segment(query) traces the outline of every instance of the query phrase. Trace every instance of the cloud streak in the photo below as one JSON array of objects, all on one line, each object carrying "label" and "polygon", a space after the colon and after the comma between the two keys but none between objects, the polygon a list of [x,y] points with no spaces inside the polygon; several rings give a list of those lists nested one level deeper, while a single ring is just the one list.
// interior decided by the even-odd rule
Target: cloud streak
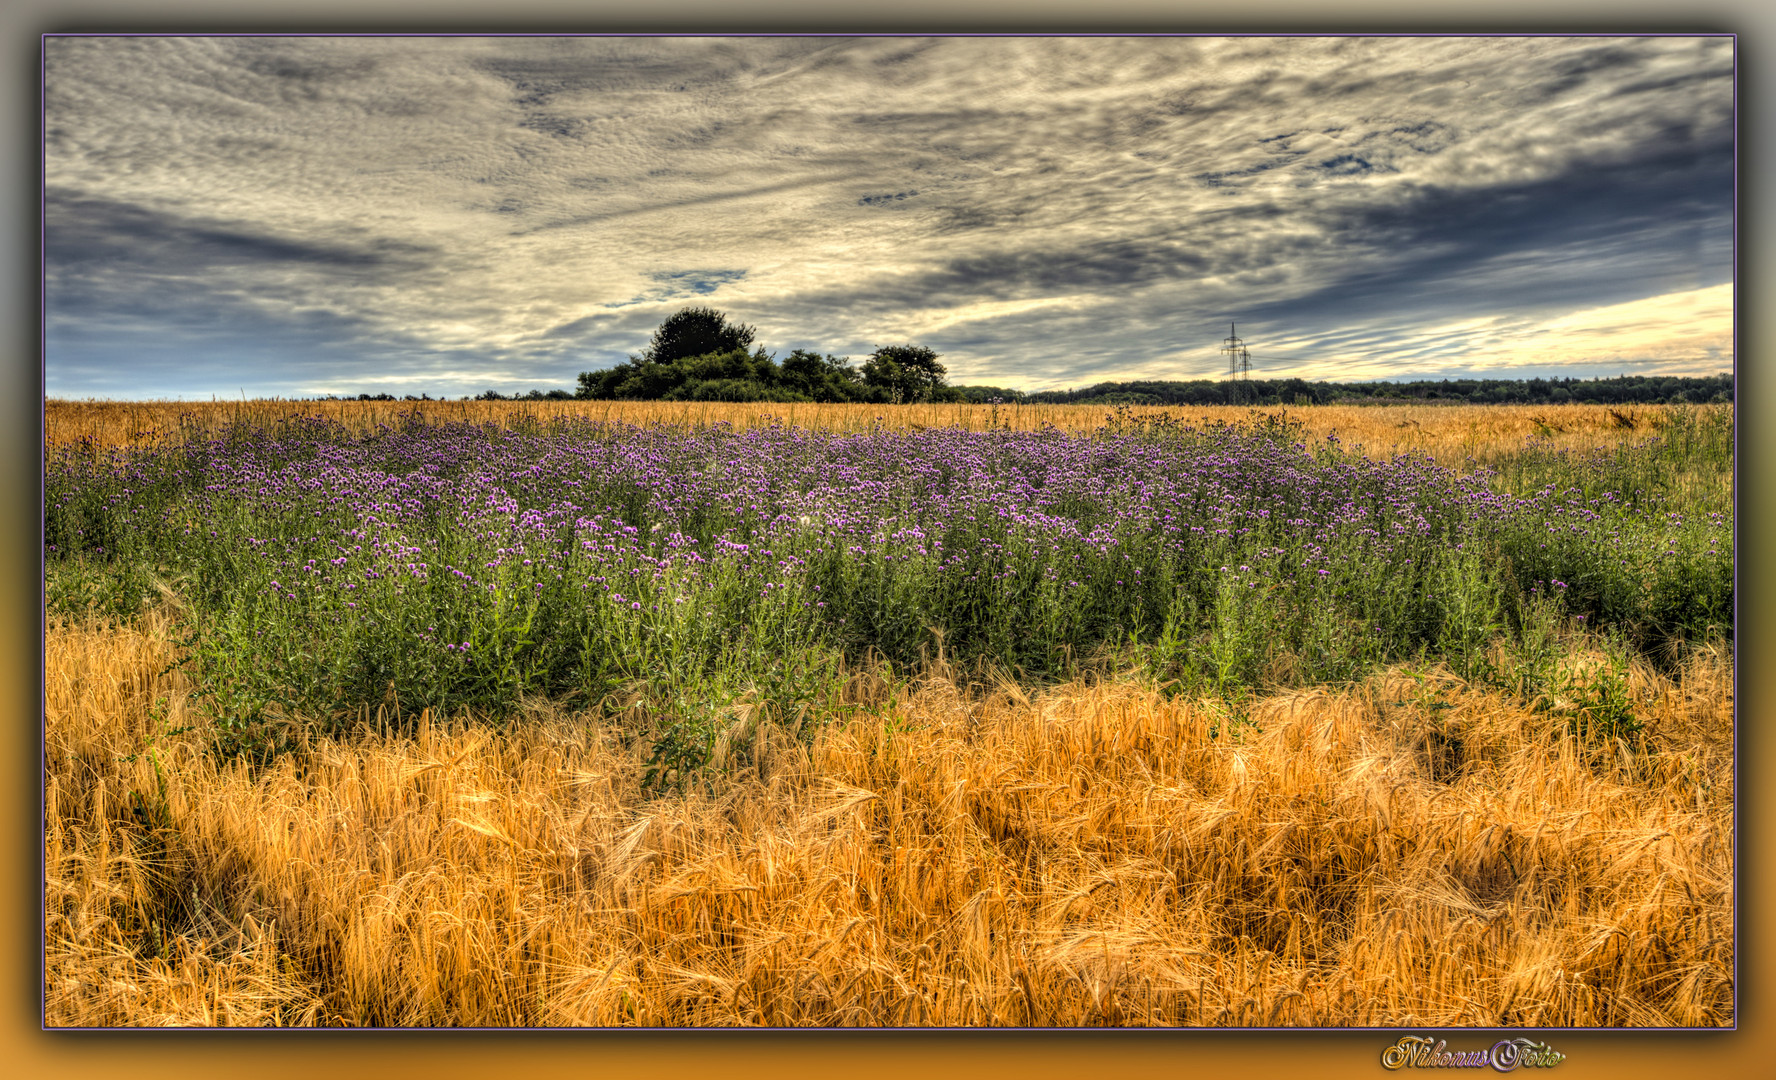
[{"label": "cloud streak", "polygon": [[767,347],[862,355],[878,344],[915,341],[941,351],[954,379],[1034,389],[1127,377],[1213,377],[1229,318],[1253,344],[1256,372],[1339,379],[1616,370],[1711,373],[1731,364],[1733,154],[1732,41],[1724,38],[68,38],[46,43],[47,389],[57,397],[347,393],[399,385],[444,395],[558,385],[640,349],[662,318],[688,303],[709,303],[756,327]]}]

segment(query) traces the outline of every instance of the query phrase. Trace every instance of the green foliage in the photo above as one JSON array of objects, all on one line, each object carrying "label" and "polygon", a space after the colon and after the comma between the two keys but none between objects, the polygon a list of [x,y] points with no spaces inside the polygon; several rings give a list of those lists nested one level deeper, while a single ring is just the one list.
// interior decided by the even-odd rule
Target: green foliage
[{"label": "green foliage", "polygon": [[805,401],[809,399],[782,384],[780,370],[762,348],[749,355],[743,348],[726,352],[689,357],[669,364],[650,365],[649,372],[668,367],[680,381],[675,387],[657,396],[661,400],[736,401]]},{"label": "green foliage", "polygon": [[514,401],[547,401],[574,400],[574,395],[566,390],[558,389],[543,390],[534,388],[525,394],[502,395],[497,391],[489,390],[475,396],[472,400],[491,401],[509,400]]},{"label": "green foliage", "polygon": [[1617,626],[1635,647],[1646,651],[1671,640],[1699,640],[1731,630],[1734,592],[1729,489],[1732,455],[1731,419],[1680,410],[1659,435],[1639,442],[1589,454],[1575,454],[1536,442],[1496,459],[1487,471],[1494,486],[1523,498],[1576,497],[1583,501],[1583,514],[1607,524],[1607,528],[1521,526],[1506,531],[1498,538],[1501,567],[1524,588],[1542,588],[1559,593],[1564,610],[1589,627]]},{"label": "green foliage", "polygon": [[812,399],[791,390],[755,381],[730,378],[687,381],[661,399],[707,402],[769,402],[784,403],[807,402]]},{"label": "green foliage", "polygon": [[798,349],[785,358],[781,366],[781,381],[785,387],[813,401],[825,403],[839,403],[874,400],[874,394],[847,359],[832,355],[823,355]]},{"label": "green foliage", "polygon": [[56,616],[108,620],[126,620],[139,615],[157,594],[155,573],[149,564],[138,560],[102,561],[86,558],[60,560],[46,569],[44,583],[46,612]]},{"label": "green foliage", "polygon": [[1627,645],[1620,636],[1612,634],[1602,638],[1603,656],[1599,659],[1567,656],[1557,664],[1550,701],[1553,713],[1566,719],[1576,734],[1589,741],[1606,741],[1634,736],[1642,726],[1636,714],[1629,685],[1629,661]]},{"label": "green foliage", "polygon": [[688,358],[744,351],[753,344],[757,332],[752,327],[729,323],[725,315],[707,306],[694,306],[683,310],[667,318],[655,332],[640,358],[648,363],[665,364]]},{"label": "green foliage", "polygon": [[1553,684],[1556,665],[1564,650],[1565,626],[1568,620],[1561,589],[1542,589],[1539,585],[1516,595],[1514,607],[1515,620],[1507,651],[1507,666],[1500,674],[1504,685],[1526,703],[1533,703],[1542,698]]},{"label": "green foliage", "polygon": [[[747,352],[755,334],[751,327],[730,326],[722,314],[708,308],[690,308],[669,318],[654,335],[653,342],[643,354],[607,370],[580,373],[575,398],[603,400],[655,400],[745,402],[893,402],[965,400],[944,385],[945,369],[931,348],[909,345],[879,347],[860,372],[845,358],[796,349],[780,365],[762,347]],[[500,396],[490,391],[483,398]]]},{"label": "green foliage", "polygon": [[[215,463],[230,454],[262,453],[322,470],[341,433],[322,427],[190,441],[123,472],[73,453],[46,474],[47,597],[52,610],[128,617],[168,581],[189,610],[188,654],[213,722],[213,751],[260,762],[296,745],[288,716],[334,726],[379,708],[462,707],[498,717],[537,694],[603,708],[628,697],[643,703],[636,724],[656,736],[655,783],[672,783],[744,748],[734,710],[742,705],[790,717],[829,691],[843,664],[869,655],[912,666],[941,642],[953,661],[983,663],[1037,679],[1063,675],[1112,652],[1170,684],[1233,699],[1255,685],[1354,680],[1379,665],[1435,655],[1468,679],[1507,687],[1598,734],[1633,730],[1624,674],[1630,655],[1733,633],[1732,525],[1721,476],[1731,465],[1732,428],[1700,412],[1675,418],[1658,438],[1580,458],[1531,442],[1470,477],[1471,501],[1545,501],[1547,510],[1501,518],[1476,536],[1464,511],[1448,500],[1428,506],[1423,532],[1379,548],[1388,501],[1362,478],[1376,464],[1327,440],[1303,453],[1301,424],[1277,415],[1198,430],[1119,414],[1077,466],[1080,476],[1113,477],[1128,459],[1170,445],[1239,443],[1247,454],[1275,448],[1289,469],[1228,488],[1227,505],[1324,474],[1349,478],[1337,512],[1377,524],[1319,536],[1281,526],[1295,507],[1225,532],[1206,527],[1175,541],[1111,528],[1128,485],[1080,485],[1048,508],[1078,524],[1063,537],[1018,519],[1016,499],[963,515],[926,518],[911,498],[879,504],[853,543],[835,543],[796,484],[755,505],[724,494],[763,490],[751,456],[727,457],[722,436],[630,428],[464,429],[460,450],[432,465],[442,491],[457,491],[483,445],[528,446],[502,477],[519,506],[544,510],[561,492],[528,486],[533,464],[549,459],[552,434],[586,450],[588,466],[567,474],[580,529],[563,548],[510,559],[512,538],[415,511],[398,542],[424,552],[434,573],[355,575],[351,592],[304,587],[305,568],[359,557],[341,537],[370,527],[318,486],[298,485],[273,509],[253,485],[215,497]],[[687,396],[751,387],[800,396],[817,380],[859,387],[841,360],[799,352],[780,368],[762,353],[740,350],[630,366],[626,377],[675,376],[667,391]],[[895,476],[971,484],[939,431],[916,436],[879,435]],[[605,465],[647,438],[661,453],[634,457],[635,467],[711,481],[666,529],[636,474]],[[393,428],[363,440],[391,475],[413,471],[412,429]],[[992,476],[1011,448],[1066,435],[979,433],[978,477]],[[1603,666],[1561,666],[1567,642],[1589,632],[1609,642]],[[713,555],[720,535],[759,547],[758,560]],[[804,434],[785,428],[750,435],[753,446],[800,445]],[[662,569],[667,544],[712,554]],[[637,536],[638,545],[592,543],[594,514],[607,537]],[[1209,524],[1209,507],[1178,504],[1178,513]],[[465,589],[444,567],[474,570],[477,586]]]},{"label": "green foliage", "polygon": [[1254,574],[1247,565],[1236,569],[1224,565],[1216,571],[1216,596],[1204,651],[1205,669],[1216,690],[1222,693],[1235,686],[1249,685],[1257,681],[1267,651],[1265,645],[1272,613],[1263,590],[1265,583],[1261,574]]},{"label": "green foliage", "polygon": [[947,388],[956,394],[957,400],[972,404],[991,405],[995,404],[1006,405],[1022,404],[1026,402],[1026,395],[1021,391],[998,387],[979,385],[955,386]]},{"label": "green foliage", "polygon": [[946,368],[938,362],[938,354],[926,347],[910,345],[879,346],[863,366],[863,380],[865,384],[880,391],[889,401],[899,403],[932,400],[944,383]]},{"label": "green foliage", "polygon": [[1489,553],[1482,553],[1475,541],[1470,537],[1457,545],[1449,557],[1435,571],[1436,594],[1442,610],[1435,648],[1464,679],[1477,682],[1492,674],[1487,652],[1494,639],[1505,629],[1502,612],[1505,595],[1499,586],[1498,561]]},{"label": "green foliage", "polygon": [[580,376],[581,396],[594,399],[722,401],[803,401],[813,400],[783,382],[780,369],[762,349],[749,353],[743,348],[658,362],[636,359],[603,372],[584,373]]},{"label": "green foliage", "polygon": [[816,703],[831,711],[845,684],[846,668],[841,654],[829,648],[813,646],[786,652],[743,673],[737,668],[678,683],[651,681],[637,705],[650,713],[652,747],[649,764],[643,776],[644,787],[685,789],[692,778],[713,765],[728,766],[751,757],[762,722],[769,721],[778,728],[796,733]]}]

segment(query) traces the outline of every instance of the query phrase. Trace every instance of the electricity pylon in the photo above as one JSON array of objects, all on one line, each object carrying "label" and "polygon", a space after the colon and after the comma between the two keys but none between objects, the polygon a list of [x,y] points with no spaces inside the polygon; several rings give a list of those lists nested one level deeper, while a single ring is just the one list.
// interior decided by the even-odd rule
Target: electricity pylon
[{"label": "electricity pylon", "polygon": [[1230,336],[1225,340],[1221,351],[1228,355],[1229,363],[1227,375],[1228,380],[1234,384],[1232,396],[1236,403],[1240,400],[1243,390],[1238,383],[1249,380],[1250,362],[1250,354],[1242,339],[1237,336],[1235,324],[1230,321]]}]

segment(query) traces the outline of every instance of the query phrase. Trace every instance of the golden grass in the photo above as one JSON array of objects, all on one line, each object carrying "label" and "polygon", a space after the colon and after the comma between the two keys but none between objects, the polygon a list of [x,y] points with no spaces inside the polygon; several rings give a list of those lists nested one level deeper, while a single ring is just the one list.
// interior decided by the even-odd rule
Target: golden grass
[{"label": "golden grass", "polygon": [[1732,674],[1725,648],[1696,657],[1677,681],[1633,669],[1646,738],[1589,750],[1549,720],[1444,676],[1381,675],[1349,690],[1286,693],[1258,701],[1240,738],[1210,702],[1167,701],[1132,680],[1067,685],[1030,700],[1011,687],[958,689],[942,668],[899,701],[860,675],[853,696],[870,707],[806,748],[766,725],[754,756],[713,792],[652,798],[640,789],[641,762],[611,727],[539,706],[503,734],[470,724],[422,723],[412,735],[323,739],[257,773],[205,757],[198,732],[153,737],[198,722],[162,615],[129,626],[53,623],[47,638],[46,1013],[49,1025],[1056,1025],[1715,1026],[1733,1023]]},{"label": "golden grass", "polygon": [[[901,405],[738,404],[580,401],[534,402],[390,402],[261,400],[213,403],[76,401],[53,399],[46,403],[45,434],[47,446],[90,438],[107,447],[138,444],[189,425],[208,431],[238,419],[262,424],[297,416],[323,415],[361,432],[416,410],[432,421],[466,421],[502,425],[575,416],[637,424],[657,422],[701,426],[723,422],[742,429],[777,421],[843,431],[863,431],[879,421],[889,427],[984,429],[993,424],[1026,430],[1051,425],[1064,430],[1090,430],[1102,425],[1113,410],[1103,406],[1065,405],[987,406],[939,404]],[[1319,439],[1335,432],[1347,448],[1362,448],[1373,454],[1415,450],[1454,465],[1468,456],[1518,448],[1531,436],[1545,437],[1558,447],[1584,451],[1654,434],[1670,410],[1659,406],[1401,405],[1269,406],[1303,422],[1306,432]],[[1244,406],[1131,407],[1129,417],[1168,416],[1185,423],[1243,420],[1254,412]]]}]

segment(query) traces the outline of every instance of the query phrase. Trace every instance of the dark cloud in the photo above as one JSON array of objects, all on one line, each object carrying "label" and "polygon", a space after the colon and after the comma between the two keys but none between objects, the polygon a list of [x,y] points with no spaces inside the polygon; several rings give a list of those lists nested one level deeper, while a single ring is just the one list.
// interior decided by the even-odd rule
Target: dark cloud
[{"label": "dark cloud", "polygon": [[1648,60],[1644,53],[1617,43],[1605,43],[1582,49],[1574,56],[1557,59],[1549,64],[1548,76],[1536,83],[1536,90],[1543,99],[1552,99],[1577,89],[1594,85],[1596,75],[1614,70],[1640,70]]},{"label": "dark cloud", "polygon": [[677,56],[618,51],[605,48],[593,63],[582,55],[523,57],[504,56],[477,60],[475,66],[509,84],[514,103],[528,107],[550,106],[558,97],[616,92],[682,93],[720,76],[715,72],[690,70]]},{"label": "dark cloud", "polygon": [[911,288],[943,295],[979,295],[1005,299],[1030,294],[1083,291],[1112,291],[1149,286],[1199,274],[1234,257],[1230,254],[1221,257],[1175,236],[1148,236],[1089,242],[1064,250],[1014,250],[950,260],[940,272],[922,277]]},{"label": "dark cloud", "polygon": [[1686,135],[1670,133],[1637,154],[1574,162],[1557,175],[1529,182],[1470,188],[1425,188],[1393,204],[1360,208],[1325,224],[1338,249],[1365,253],[1352,268],[1318,289],[1259,305],[1257,315],[1306,319],[1337,313],[1395,310],[1403,314],[1431,307],[1448,314],[1617,301],[1728,280],[1731,273],[1732,146],[1723,138],[1699,143]]},{"label": "dark cloud", "polygon": [[272,235],[245,223],[210,220],[100,197],[81,197],[53,191],[45,199],[45,247],[47,264],[55,274],[76,277],[87,267],[101,267],[110,271],[138,267],[169,275],[199,275],[210,271],[285,264],[358,274],[420,269],[437,250],[429,246],[386,238],[324,243],[296,237]]},{"label": "dark cloud", "polygon": [[1640,94],[1657,94],[1682,88],[1690,89],[1713,82],[1731,81],[1735,75],[1732,66],[1717,66],[1624,84],[1610,91],[1611,96],[1623,97]]},{"label": "dark cloud", "polygon": [[378,66],[374,57],[359,57],[351,59],[319,58],[303,55],[278,41],[246,39],[243,65],[247,71],[281,80],[320,85],[330,84],[342,79],[361,79],[373,76]]},{"label": "dark cloud", "polygon": [[886,194],[878,194],[866,195],[858,200],[858,205],[873,206],[885,206],[914,197],[918,194],[917,189]]}]

